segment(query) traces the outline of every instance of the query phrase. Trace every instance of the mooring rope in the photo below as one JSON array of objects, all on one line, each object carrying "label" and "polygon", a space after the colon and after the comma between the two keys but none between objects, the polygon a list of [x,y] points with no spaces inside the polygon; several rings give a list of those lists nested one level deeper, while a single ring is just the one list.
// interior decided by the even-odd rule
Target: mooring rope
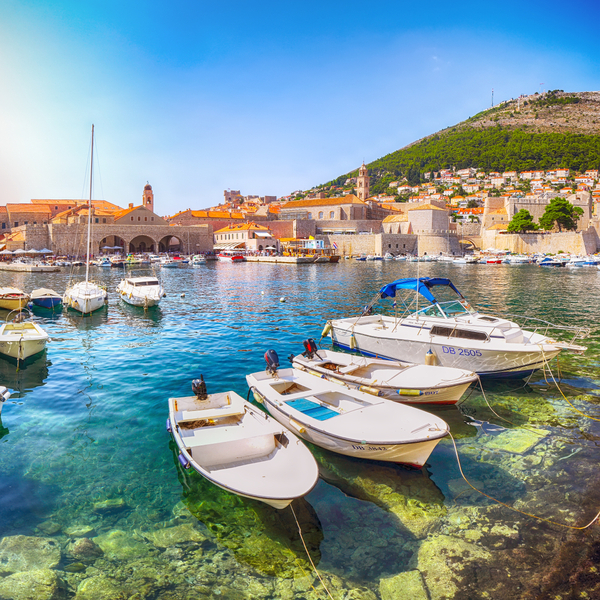
[{"label": "mooring rope", "polygon": [[297,526],[301,540],[310,563],[315,573],[322,585],[329,598],[332,600],[334,600],[332,596],[320,575],[311,557],[303,537],[300,525],[297,518],[294,510],[292,504],[290,504],[290,508]]},{"label": "mooring rope", "polygon": [[583,526],[574,526],[561,523],[520,510],[501,501],[491,496],[480,490],[471,484],[465,475],[463,471],[455,440],[451,433],[448,432],[452,440],[460,473],[466,483],[475,491],[496,503],[505,507],[513,511],[532,518],[555,525],[561,527],[574,530],[584,530],[590,527],[600,516],[600,510],[589,523]]}]

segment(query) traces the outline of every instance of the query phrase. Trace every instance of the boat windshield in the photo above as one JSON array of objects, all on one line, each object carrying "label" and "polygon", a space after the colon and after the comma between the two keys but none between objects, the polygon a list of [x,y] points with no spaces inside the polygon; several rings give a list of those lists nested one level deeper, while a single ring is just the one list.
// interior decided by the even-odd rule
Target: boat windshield
[{"label": "boat windshield", "polygon": [[469,304],[464,300],[452,300],[450,301],[432,304],[416,312],[415,315],[432,317],[453,318],[457,316],[474,314],[475,312]]}]

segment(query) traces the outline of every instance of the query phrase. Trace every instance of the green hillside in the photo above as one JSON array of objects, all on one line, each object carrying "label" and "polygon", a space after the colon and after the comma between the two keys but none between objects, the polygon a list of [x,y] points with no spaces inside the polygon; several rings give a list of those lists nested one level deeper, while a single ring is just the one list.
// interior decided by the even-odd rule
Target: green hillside
[{"label": "green hillside", "polygon": [[[455,126],[436,133],[368,164],[372,194],[386,191],[388,182],[406,177],[410,183],[417,184],[426,172],[455,167],[459,169],[469,167],[480,168],[487,172],[522,171],[537,169],[547,170],[561,167],[580,172],[590,169],[600,169],[600,92],[587,92],[575,94],[555,91],[510,101],[480,113]],[[357,175],[357,170],[337,178],[325,185],[343,185],[346,179]]]}]

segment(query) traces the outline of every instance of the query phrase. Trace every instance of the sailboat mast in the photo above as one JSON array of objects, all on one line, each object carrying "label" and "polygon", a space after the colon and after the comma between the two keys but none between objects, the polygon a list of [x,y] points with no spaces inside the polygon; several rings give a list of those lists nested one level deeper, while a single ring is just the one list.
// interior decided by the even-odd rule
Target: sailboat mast
[{"label": "sailboat mast", "polygon": [[91,223],[92,201],[92,189],[93,167],[94,134],[94,126],[92,123],[91,155],[90,168],[90,188],[88,208],[88,219],[87,242],[86,272],[86,285],[87,285],[89,278],[90,245],[91,243]]}]

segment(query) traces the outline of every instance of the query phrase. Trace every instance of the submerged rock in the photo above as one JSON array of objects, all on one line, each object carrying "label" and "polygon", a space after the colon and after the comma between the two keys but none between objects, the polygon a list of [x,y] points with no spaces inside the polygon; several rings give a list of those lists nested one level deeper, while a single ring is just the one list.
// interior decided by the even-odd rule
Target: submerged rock
[{"label": "submerged rock", "polygon": [[381,579],[379,589],[382,600],[430,600],[421,574],[418,570],[404,572],[392,577]]},{"label": "submerged rock", "polygon": [[115,530],[106,534],[95,537],[93,540],[102,550],[109,559],[125,560],[144,556],[148,554],[150,549],[148,545],[138,540],[130,534],[121,530]]},{"label": "submerged rock", "polygon": [[64,530],[64,534],[72,538],[76,538],[91,537],[94,532],[94,528],[90,526],[84,525],[74,525],[76,526],[69,527]]},{"label": "submerged rock", "polygon": [[39,569],[51,569],[57,566],[61,559],[61,550],[56,540],[44,538],[19,535],[2,538],[0,542],[0,573],[13,573],[24,571]]},{"label": "submerged rock", "polygon": [[56,572],[49,569],[35,569],[24,572],[20,572],[6,577],[0,580],[0,600],[57,600],[62,597],[61,590],[62,583]]},{"label": "submerged rock", "polygon": [[537,433],[529,430],[521,429],[514,429],[505,431],[488,439],[482,438],[478,440],[484,445],[489,448],[517,454],[523,454],[529,451],[549,434],[546,430],[537,430]]},{"label": "submerged rock", "polygon": [[149,532],[145,532],[141,534],[159,548],[166,548],[178,544],[188,542],[203,542],[208,538],[196,528],[190,524],[184,524]]},{"label": "submerged rock", "polygon": [[123,600],[129,596],[125,591],[121,589],[115,581],[101,575],[91,577],[84,580],[79,585],[75,596],[75,600]]},{"label": "submerged rock", "polygon": [[92,560],[102,555],[103,553],[102,549],[90,539],[83,537],[70,544],[69,549],[70,554],[75,558],[81,560]]},{"label": "submerged rock", "polygon": [[113,512],[117,512],[126,508],[126,503],[121,497],[116,499],[108,499],[103,501],[95,502],[93,505],[93,512],[103,514]]},{"label": "submerged rock", "polygon": [[468,590],[463,580],[466,576],[465,569],[470,566],[473,573],[475,568],[489,562],[492,556],[487,550],[470,542],[446,535],[438,535],[427,538],[420,546],[417,557],[418,562],[417,566],[425,581],[431,600],[447,600],[455,598],[459,589],[465,597],[469,597]]}]

